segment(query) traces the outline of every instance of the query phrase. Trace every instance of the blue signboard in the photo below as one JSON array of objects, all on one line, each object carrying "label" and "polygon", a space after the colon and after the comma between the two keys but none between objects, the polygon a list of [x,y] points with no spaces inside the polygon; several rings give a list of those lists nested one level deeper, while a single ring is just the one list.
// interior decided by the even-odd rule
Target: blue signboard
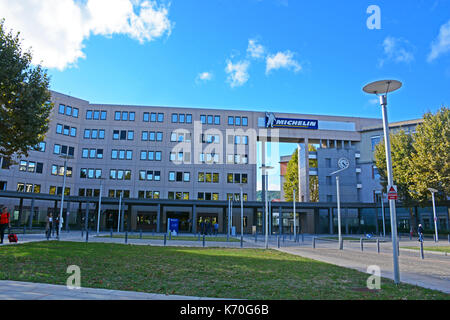
[{"label": "blue signboard", "polygon": [[172,233],[176,232],[174,233],[178,234],[179,228],[179,219],[174,218],[170,218],[168,219],[169,225],[169,231]]},{"label": "blue signboard", "polygon": [[318,120],[302,119],[279,118],[278,118],[272,113],[266,113],[266,123],[265,123],[267,128],[286,128],[309,129],[313,129],[318,130]]}]

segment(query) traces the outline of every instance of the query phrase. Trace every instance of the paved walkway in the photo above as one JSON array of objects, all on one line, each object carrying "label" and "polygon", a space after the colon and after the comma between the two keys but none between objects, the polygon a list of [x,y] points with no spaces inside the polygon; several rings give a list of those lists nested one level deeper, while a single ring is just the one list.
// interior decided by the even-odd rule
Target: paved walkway
[{"label": "paved walkway", "polygon": [[103,289],[86,288],[74,289],[70,289],[66,286],[26,282],[10,281],[0,281],[0,300],[217,300],[216,298],[194,297],[189,296],[171,295],[157,294]]}]

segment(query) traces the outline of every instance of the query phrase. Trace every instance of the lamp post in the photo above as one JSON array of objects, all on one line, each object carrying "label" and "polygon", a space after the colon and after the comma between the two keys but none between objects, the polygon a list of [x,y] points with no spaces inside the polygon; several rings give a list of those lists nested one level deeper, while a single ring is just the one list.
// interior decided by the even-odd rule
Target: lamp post
[{"label": "lamp post", "polygon": [[384,194],[382,190],[381,192],[381,205],[382,213],[383,229],[383,235],[384,239],[386,237],[385,226],[385,220],[384,203]]},{"label": "lamp post", "polygon": [[337,175],[337,173],[339,173],[345,170],[349,167],[350,164],[348,159],[344,158],[340,158],[338,161],[338,165],[340,169],[331,173],[330,175],[334,175],[336,174],[336,179],[337,199],[338,223],[338,231],[339,249],[342,250],[343,248],[342,236],[341,229],[341,218],[340,197],[340,186],[339,175]]},{"label": "lamp post", "polygon": [[58,224],[57,229],[58,227],[58,241],[61,230],[62,223],[61,222],[62,217],[64,200],[65,190],[66,181],[67,171],[67,161],[68,159],[72,159],[74,158],[73,156],[69,156],[67,152],[67,154],[59,157],[64,159],[64,168],[63,183],[61,201],[60,210]]},{"label": "lamp post", "polygon": [[263,180],[264,178],[265,180],[266,189],[262,191],[265,192],[265,248],[268,249],[268,199],[267,195],[268,183],[268,177],[266,174],[267,171],[272,169],[275,168],[271,166],[267,166],[264,164],[259,168],[262,169]]},{"label": "lamp post", "polygon": [[435,236],[435,242],[438,242],[438,233],[437,222],[437,218],[435,204],[435,198],[434,194],[439,191],[437,190],[432,188],[428,188],[432,195],[433,213],[434,218]]},{"label": "lamp post", "polygon": [[296,240],[296,196],[295,198],[296,190],[294,186],[293,191],[293,216],[294,232],[294,243]]},{"label": "lamp post", "polygon": [[119,205],[118,218],[118,222],[117,231],[119,234],[120,230],[121,216],[122,203],[122,199],[123,191],[121,191],[119,201]]},{"label": "lamp post", "polygon": [[99,234],[100,216],[101,212],[101,208],[102,194],[102,190],[103,180],[105,180],[105,178],[101,178],[101,177],[99,178],[100,182],[100,187],[99,202],[98,209],[97,226],[97,237]]},{"label": "lamp post", "polygon": [[240,185],[240,194],[241,210],[241,239],[243,239],[243,226],[244,228],[243,223],[243,184],[242,182],[238,185]]},{"label": "lamp post", "polygon": [[[391,155],[391,151],[388,122],[387,111],[387,94],[401,88],[402,84],[401,82],[394,80],[384,80],[371,83],[367,85],[362,90],[367,93],[379,96],[381,108],[382,108],[383,126],[385,143],[386,157],[386,162],[388,177],[388,185],[392,187],[393,185],[393,177]],[[391,199],[389,200],[390,210],[391,231],[392,237],[393,263],[394,269],[394,280],[397,285],[400,281],[400,277],[398,257],[397,238],[397,230],[396,211],[395,200]]]}]

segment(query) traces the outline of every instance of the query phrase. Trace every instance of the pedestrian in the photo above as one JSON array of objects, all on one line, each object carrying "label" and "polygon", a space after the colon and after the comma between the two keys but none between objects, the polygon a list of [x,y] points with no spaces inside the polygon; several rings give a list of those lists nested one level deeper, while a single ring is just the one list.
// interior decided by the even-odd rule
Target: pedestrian
[{"label": "pedestrian", "polygon": [[211,234],[211,223],[208,218],[206,221],[206,233],[207,235]]},{"label": "pedestrian", "polygon": [[54,219],[54,229],[56,232],[58,239],[59,237],[59,217],[57,214]]},{"label": "pedestrian", "polygon": [[48,213],[48,214],[46,218],[46,230],[45,228],[46,234],[47,239],[48,241],[51,236],[52,228],[53,224],[52,213]]},{"label": "pedestrian", "polygon": [[214,225],[214,232],[216,236],[218,233],[219,225],[217,221],[216,221]]},{"label": "pedestrian", "polygon": [[202,219],[200,223],[200,228],[202,236],[204,233],[205,235],[205,224],[203,220]]},{"label": "pedestrian", "polygon": [[11,228],[10,219],[10,215],[8,211],[7,213],[7,208],[5,205],[3,208],[2,206],[2,211],[0,214],[0,240],[1,240],[0,244],[3,244],[3,240],[6,227]]},{"label": "pedestrian", "polygon": [[421,242],[423,242],[423,232],[424,232],[423,228],[421,224],[419,224],[418,229],[418,233],[419,237],[418,241]]}]

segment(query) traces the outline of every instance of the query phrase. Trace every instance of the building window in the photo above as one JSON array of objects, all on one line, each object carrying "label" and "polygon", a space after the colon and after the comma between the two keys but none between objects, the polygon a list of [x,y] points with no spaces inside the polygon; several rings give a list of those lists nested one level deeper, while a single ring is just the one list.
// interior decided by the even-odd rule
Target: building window
[{"label": "building window", "polygon": [[172,114],[172,123],[177,123],[178,121],[178,114],[174,113],[176,114]]},{"label": "building window", "polygon": [[248,118],[246,117],[242,117],[242,126],[248,126]]},{"label": "building window", "polygon": [[164,114],[162,113],[158,113],[158,122],[163,122],[164,120]]},{"label": "building window", "polygon": [[228,118],[228,125],[234,125],[234,117],[230,116]]},{"label": "building window", "polygon": [[373,136],[375,137],[371,137],[371,145],[372,151],[376,151],[375,150],[376,145],[380,143],[381,139],[381,137],[379,136]]}]

